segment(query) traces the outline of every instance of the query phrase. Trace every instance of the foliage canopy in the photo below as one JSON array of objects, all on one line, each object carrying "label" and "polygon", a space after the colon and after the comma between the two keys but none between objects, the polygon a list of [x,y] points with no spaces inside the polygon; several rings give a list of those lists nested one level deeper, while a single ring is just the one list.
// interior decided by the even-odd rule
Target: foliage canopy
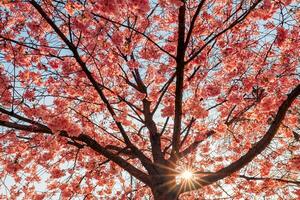
[{"label": "foliage canopy", "polygon": [[[157,200],[226,198],[241,199],[251,198],[294,199],[300,196],[299,101],[300,13],[299,2],[290,0],[247,0],[235,1],[213,0],[77,0],[59,1],[42,0],[38,1],[1,1],[0,6],[0,116],[0,156],[1,198],[47,199],[60,197],[64,199],[99,199],[103,198],[134,199],[153,198]],[[193,174],[188,173],[187,179],[180,179],[180,173],[188,168]],[[38,186],[45,183],[46,190],[39,191]],[[14,180],[14,185],[7,185],[7,179]]]}]

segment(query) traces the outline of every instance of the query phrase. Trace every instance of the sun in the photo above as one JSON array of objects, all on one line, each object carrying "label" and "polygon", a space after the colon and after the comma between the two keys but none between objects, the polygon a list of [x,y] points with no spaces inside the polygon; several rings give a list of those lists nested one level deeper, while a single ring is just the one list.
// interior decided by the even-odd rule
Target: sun
[{"label": "sun", "polygon": [[176,179],[176,180],[177,185],[180,185],[180,188],[194,188],[195,184],[197,184],[197,180],[196,175],[194,172],[193,168],[189,167],[185,167],[184,169],[180,170]]},{"label": "sun", "polygon": [[180,175],[182,179],[187,180],[189,180],[193,178],[193,172],[189,170],[184,170]]}]

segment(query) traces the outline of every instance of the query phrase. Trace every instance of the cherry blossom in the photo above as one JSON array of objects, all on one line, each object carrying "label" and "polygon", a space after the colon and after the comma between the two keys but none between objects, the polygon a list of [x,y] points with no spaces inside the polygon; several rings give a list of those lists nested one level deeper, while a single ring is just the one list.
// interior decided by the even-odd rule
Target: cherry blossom
[{"label": "cherry blossom", "polygon": [[[299,187],[300,89],[299,63],[300,51],[299,3],[295,0],[212,1],[200,0],[136,0],[32,1],[0,1],[0,8],[0,175],[0,199],[153,199],[157,200],[192,199],[299,199]],[[190,177],[183,180],[180,176],[188,169]]]}]

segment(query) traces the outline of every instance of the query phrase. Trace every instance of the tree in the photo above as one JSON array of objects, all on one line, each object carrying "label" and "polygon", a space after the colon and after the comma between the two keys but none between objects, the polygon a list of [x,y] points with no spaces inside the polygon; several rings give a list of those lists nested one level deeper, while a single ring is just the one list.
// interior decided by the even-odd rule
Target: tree
[{"label": "tree", "polygon": [[[240,199],[265,197],[275,199],[295,199],[300,196],[299,101],[300,87],[299,76],[300,16],[299,3],[289,0],[243,0],[239,1],[203,0],[101,0],[33,1],[2,1],[0,9],[0,42],[1,64],[0,73],[1,177],[2,198],[44,199],[58,197],[65,199],[94,199],[114,197],[122,199],[137,199],[150,198],[167,200],[179,199],[226,198]],[[47,185],[46,191],[39,191],[37,186],[42,183]],[[8,186],[5,177],[11,178],[16,185]],[[190,178],[182,177],[183,170]]]}]

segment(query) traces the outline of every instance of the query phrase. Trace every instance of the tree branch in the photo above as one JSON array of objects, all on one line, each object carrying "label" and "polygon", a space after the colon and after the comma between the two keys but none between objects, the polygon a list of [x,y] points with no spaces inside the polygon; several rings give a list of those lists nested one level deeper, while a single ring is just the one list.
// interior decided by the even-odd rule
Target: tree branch
[{"label": "tree branch", "polygon": [[209,131],[206,133],[206,137],[204,139],[200,140],[194,142],[184,150],[178,154],[178,159],[179,159],[186,156],[192,152],[195,151],[199,144],[205,140],[207,138],[215,133],[215,131],[211,130],[213,131]]},{"label": "tree branch", "polygon": [[193,29],[195,25],[196,20],[206,0],[201,0],[201,1],[198,6],[196,11],[191,21],[190,27],[188,32],[187,35],[184,45],[184,46],[185,51],[187,47],[189,42],[192,35]]},{"label": "tree branch", "polygon": [[103,19],[114,24],[117,24],[118,25],[129,29],[144,37],[153,44],[160,50],[170,56],[170,57],[175,59],[175,56],[171,54],[167,51],[164,49],[159,45],[152,39],[144,33],[128,25],[123,24],[119,22],[115,21],[101,15],[95,13],[91,13],[95,16]]},{"label": "tree branch", "polygon": [[[160,164],[164,161],[163,154],[161,150],[161,138],[156,125],[153,119],[153,116],[151,112],[151,102],[147,100],[147,98],[142,99],[143,105],[143,112],[145,119],[145,125],[149,131],[150,132],[150,136],[151,148],[153,159],[155,163],[160,163]],[[147,97],[147,88],[144,83],[141,77],[138,69],[135,69],[133,73],[135,80],[140,91],[144,93]]]},{"label": "tree branch", "polygon": [[177,154],[179,150],[180,140],[181,127],[182,115],[182,106],[183,86],[184,74],[184,70],[185,62],[184,64],[185,49],[184,45],[185,41],[185,17],[186,5],[185,3],[179,8],[178,23],[178,42],[177,46],[176,67],[176,80],[175,101],[175,111],[174,124],[172,141],[172,145],[171,158],[175,159]]},{"label": "tree branch", "polygon": [[53,135],[52,134],[52,133],[50,129],[37,126],[29,125],[24,125],[12,122],[11,122],[0,120],[0,126],[5,126],[3,127],[11,128],[24,131],[39,133],[44,133]]},{"label": "tree branch", "polygon": [[[147,184],[151,183],[150,182],[150,178],[149,180],[148,175],[143,172],[139,170],[123,159],[117,155],[114,154],[107,150],[103,147],[97,142],[89,136],[85,134],[81,134],[77,137],[73,136],[69,136],[67,132],[63,131],[61,131],[59,135],[60,136],[65,137],[72,140],[67,143],[78,147],[79,148],[83,148],[83,145],[75,141],[80,141],[85,143],[86,145],[107,158],[111,160],[127,171],[132,175],[141,181]],[[44,125],[43,126],[43,127],[28,125],[24,125],[16,123],[0,120],[0,126],[2,126],[19,130],[38,133],[44,133],[48,134],[53,135],[55,134],[49,128]]]},{"label": "tree branch", "polygon": [[295,88],[287,95],[287,99],[283,102],[279,108],[277,113],[273,121],[268,130],[261,140],[260,140],[255,144],[250,149],[246,154],[242,156],[236,161],[227,166],[220,170],[212,174],[202,177],[198,180],[196,185],[195,183],[192,187],[179,191],[182,193],[201,188],[201,187],[209,185],[217,181],[229,176],[234,173],[240,170],[250,162],[258,155],[268,146],[280,127],[281,123],[290,107],[295,99],[300,95],[300,84]]},{"label": "tree branch", "polygon": [[218,33],[210,39],[197,51],[185,62],[186,64],[190,62],[200,54],[205,47],[209,45],[212,41],[216,39],[223,34],[234,27],[245,19],[250,13],[262,0],[258,0],[246,11],[237,19],[233,22],[227,27],[220,32]]},{"label": "tree branch", "polygon": [[104,94],[101,87],[100,86],[94,78],[92,74],[87,67],[85,63],[81,58],[76,48],[73,43],[71,43],[63,33],[57,26],[49,17],[37,2],[33,1],[30,1],[30,3],[38,12],[44,19],[53,29],[58,35],[61,39],[68,47],[72,52],[75,59],[86,75],[87,77],[90,81],[102,100],[105,104],[109,112],[113,118],[116,124],[122,135],[127,146],[131,148],[132,150],[137,156],[145,167],[147,169],[152,169],[152,164],[151,160],[147,157],[132,144],[122,125],[119,121],[116,121],[115,117],[116,115],[113,109],[108,100]]},{"label": "tree branch", "polygon": [[248,180],[262,180],[262,181],[266,180],[277,181],[285,183],[290,183],[298,185],[300,185],[300,181],[290,180],[277,178],[261,177],[251,177],[243,175],[239,175],[239,178],[242,178]]}]

